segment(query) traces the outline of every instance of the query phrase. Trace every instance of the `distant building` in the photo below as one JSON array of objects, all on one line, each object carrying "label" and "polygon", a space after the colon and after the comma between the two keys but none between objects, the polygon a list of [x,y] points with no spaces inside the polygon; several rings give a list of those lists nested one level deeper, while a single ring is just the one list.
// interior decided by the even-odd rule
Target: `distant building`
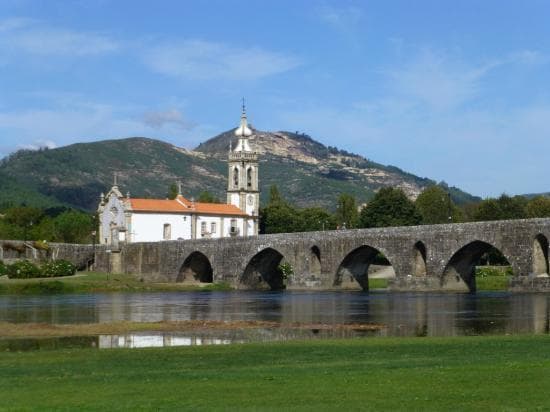
[{"label": "distant building", "polygon": [[174,199],[149,199],[131,198],[128,193],[125,197],[120,191],[116,180],[107,195],[101,194],[101,200],[98,208],[99,222],[99,242],[103,244],[116,244],[120,242],[146,242],[168,240],[177,240],[257,235],[259,227],[258,216],[259,209],[258,154],[251,149],[249,139],[254,136],[247,123],[247,116],[243,105],[240,125],[235,131],[238,143],[233,151],[230,145],[228,161],[228,169],[227,204],[220,204],[195,202],[182,196],[180,184],[178,196]]}]

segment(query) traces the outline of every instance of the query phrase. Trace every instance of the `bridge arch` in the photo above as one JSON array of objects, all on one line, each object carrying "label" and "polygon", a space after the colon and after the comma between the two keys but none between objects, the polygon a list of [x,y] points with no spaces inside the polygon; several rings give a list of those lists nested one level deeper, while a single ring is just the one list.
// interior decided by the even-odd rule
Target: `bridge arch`
[{"label": "bridge arch", "polygon": [[446,265],[442,275],[442,288],[450,290],[476,292],[475,269],[481,258],[485,255],[493,251],[500,253],[505,259],[508,265],[511,263],[509,257],[503,254],[498,248],[487,242],[478,240],[474,240],[461,247],[458,251],[456,251]]},{"label": "bridge arch", "polygon": [[248,263],[240,280],[240,286],[253,289],[263,289],[280,290],[285,288],[284,276],[280,266],[284,258],[283,254],[274,248],[268,247],[255,254]]},{"label": "bridge arch", "polygon": [[321,253],[319,248],[317,245],[313,245],[309,250],[308,264],[309,264],[308,270],[309,274],[314,275],[320,275],[321,273]]},{"label": "bridge arch", "polygon": [[549,246],[548,239],[544,235],[539,233],[535,237],[533,242],[532,263],[532,274],[537,275],[549,274],[549,267],[548,254]]},{"label": "bridge arch", "polygon": [[213,270],[209,260],[203,253],[196,251],[190,254],[184,261],[179,271],[176,281],[179,282],[189,282],[194,283],[198,282],[203,283],[213,283]]},{"label": "bridge arch", "polygon": [[[363,245],[354,249],[346,255],[340,264],[337,270],[334,282],[334,286],[341,286],[346,279],[355,280],[364,291],[368,291],[368,277],[369,267],[377,258],[383,252],[377,248],[367,245]],[[391,262],[388,259],[388,262],[391,266]]]},{"label": "bridge arch", "polygon": [[426,268],[426,258],[427,254],[426,247],[422,241],[417,241],[413,247],[413,276],[426,276],[427,271]]}]

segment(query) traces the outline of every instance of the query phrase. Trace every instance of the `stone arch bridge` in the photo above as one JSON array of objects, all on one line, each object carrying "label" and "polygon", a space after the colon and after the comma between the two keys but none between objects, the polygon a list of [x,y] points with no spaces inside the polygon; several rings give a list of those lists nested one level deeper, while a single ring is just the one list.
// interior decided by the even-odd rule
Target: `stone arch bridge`
[{"label": "stone arch bridge", "polygon": [[516,220],[371,229],[343,230],[267,235],[244,238],[121,244],[118,250],[96,249],[96,270],[137,274],[147,280],[170,282],[225,282],[239,289],[328,289],[349,288],[368,289],[369,266],[383,254],[392,266],[396,276],[389,281],[390,290],[424,290],[475,291],[475,266],[481,256],[494,248],[498,249],[508,261],[514,273],[510,287],[514,290],[550,290],[548,255],[550,234],[550,219]]}]

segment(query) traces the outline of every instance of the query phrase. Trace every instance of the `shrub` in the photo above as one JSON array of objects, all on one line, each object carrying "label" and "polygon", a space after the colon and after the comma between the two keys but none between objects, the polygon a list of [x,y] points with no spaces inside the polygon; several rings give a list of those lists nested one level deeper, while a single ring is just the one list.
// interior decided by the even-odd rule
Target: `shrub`
[{"label": "shrub", "polygon": [[6,274],[7,267],[6,266],[3,262],[4,261],[0,260],[0,276],[2,276]]},{"label": "shrub", "polygon": [[283,279],[287,279],[294,274],[292,266],[287,262],[286,262],[279,265],[278,268],[280,271],[282,275]]},{"label": "shrub", "polygon": [[478,266],[475,271],[476,277],[505,276],[512,276],[513,274],[512,268],[508,266],[506,267],[483,266]]},{"label": "shrub", "polygon": [[47,241],[39,241],[41,240],[33,242],[33,247],[34,247],[39,250],[42,250],[47,251],[50,249],[48,244]]},{"label": "shrub", "polygon": [[6,267],[6,273],[10,279],[20,279],[33,278],[40,277],[41,273],[40,269],[35,265],[27,260],[20,260]]},{"label": "shrub", "polygon": [[75,274],[77,268],[72,263],[65,260],[57,260],[45,263],[40,268],[27,260],[21,260],[9,265],[5,266],[5,271],[9,279],[22,279],[35,278],[54,277],[71,276]]},{"label": "shrub", "polygon": [[74,275],[76,271],[76,267],[72,263],[65,260],[55,260],[55,261],[44,263],[41,268],[42,277],[55,277],[70,276]]}]

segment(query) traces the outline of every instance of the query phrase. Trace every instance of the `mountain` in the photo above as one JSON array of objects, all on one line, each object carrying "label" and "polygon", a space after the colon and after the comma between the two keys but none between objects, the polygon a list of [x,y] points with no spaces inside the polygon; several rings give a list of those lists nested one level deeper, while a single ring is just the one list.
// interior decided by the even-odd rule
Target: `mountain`
[{"label": "mountain", "polygon": [[[97,207],[100,193],[109,190],[116,171],[120,188],[135,197],[165,197],[169,186],[177,180],[181,180],[185,197],[196,197],[205,189],[224,201],[227,178],[226,161],[230,140],[234,141],[232,129],[201,144],[194,150],[183,149],[161,141],[140,137],[75,144],[55,149],[44,149],[37,151],[21,150],[0,161],[0,205],[25,203],[29,205],[48,206],[64,205],[92,211]],[[320,206],[334,210],[338,194],[345,192],[355,195],[359,203],[367,202],[378,188],[389,185],[400,187],[413,199],[424,187],[436,183],[430,179],[418,177],[392,166],[381,165],[354,154],[323,145],[306,135],[284,132],[270,132],[256,131],[256,137],[251,143],[260,154],[260,184],[264,203],[271,184],[276,184],[287,200],[299,206]],[[455,188],[448,188],[457,204],[480,199]]]}]

